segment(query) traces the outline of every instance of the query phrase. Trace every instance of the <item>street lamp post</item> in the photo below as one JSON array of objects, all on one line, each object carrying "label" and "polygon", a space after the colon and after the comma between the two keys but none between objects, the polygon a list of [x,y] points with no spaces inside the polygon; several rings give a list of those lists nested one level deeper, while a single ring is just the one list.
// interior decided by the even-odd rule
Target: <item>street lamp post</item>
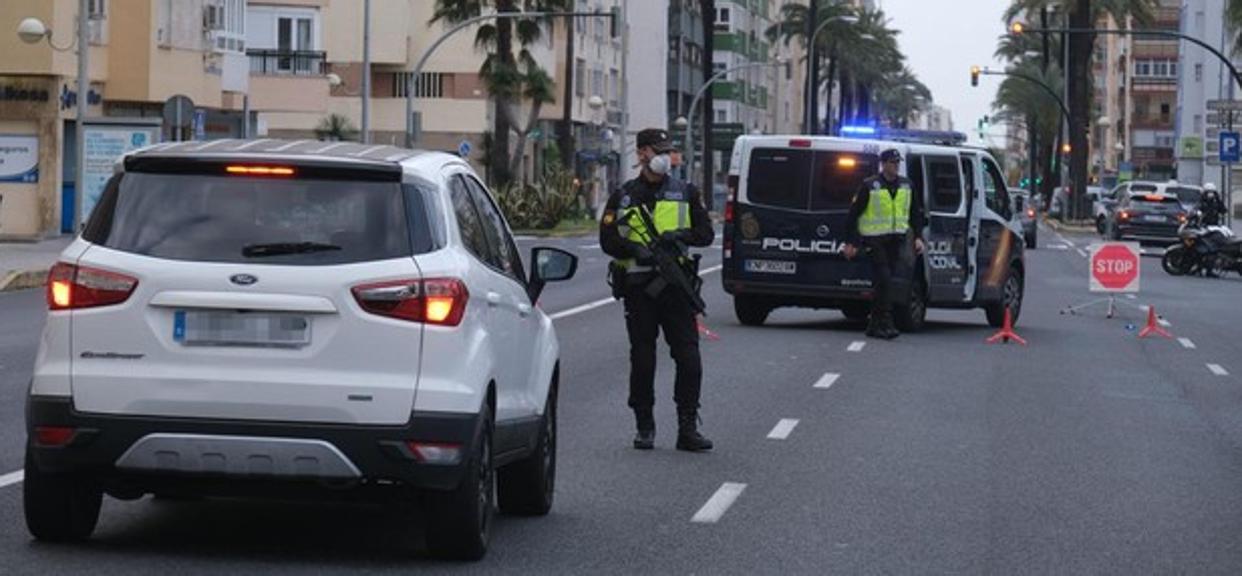
[{"label": "street lamp post", "polygon": [[364,0],[363,10],[364,14],[363,41],[362,53],[363,65],[361,112],[361,142],[367,144],[371,142],[370,133],[371,62],[370,48],[371,26],[371,0]]},{"label": "street lamp post", "polygon": [[676,125],[681,126],[683,119],[685,123],[685,129],[684,144],[690,152],[686,155],[687,175],[687,180],[693,180],[694,170],[695,147],[693,144],[692,135],[693,121],[698,103],[712,85],[732,72],[751,68],[777,66],[784,66],[787,62],[782,58],[775,62],[757,62],[740,65],[725,69],[711,76],[697,92],[691,102],[687,115],[674,121]]},{"label": "street lamp post", "polygon": [[[819,34],[824,31],[829,24],[836,22],[841,22],[852,25],[858,22],[858,17],[851,14],[844,14],[827,19],[819,24],[812,34],[808,46],[807,73],[806,71],[807,85],[804,106],[804,131],[808,134],[813,134],[814,115],[815,111],[812,107],[813,93],[819,88],[810,81],[810,70],[815,64],[817,41]],[[831,77],[827,81],[832,82]]]},{"label": "street lamp post", "polygon": [[405,116],[406,125],[405,146],[412,149],[415,141],[413,113],[414,84],[432,53],[452,35],[481,21],[504,19],[529,19],[562,17],[566,18],[585,17],[608,18],[612,21],[613,37],[618,35],[618,21],[620,14],[618,8],[610,12],[509,12],[486,14],[467,19],[454,26],[435,39],[419,58],[406,81]]},{"label": "street lamp post", "polygon": [[[77,92],[75,134],[76,163],[75,176],[76,180],[72,211],[73,234],[77,233],[82,224],[81,209],[85,192],[84,125],[89,104],[89,39],[88,32],[89,0],[79,0],[78,8],[76,44],[78,53],[77,70]],[[56,46],[52,41],[53,31],[45,26],[43,22],[35,18],[28,18],[20,22],[17,32],[20,39],[29,44],[34,44],[46,38],[49,46],[58,51],[67,51],[72,49],[73,45],[62,48]]]}]

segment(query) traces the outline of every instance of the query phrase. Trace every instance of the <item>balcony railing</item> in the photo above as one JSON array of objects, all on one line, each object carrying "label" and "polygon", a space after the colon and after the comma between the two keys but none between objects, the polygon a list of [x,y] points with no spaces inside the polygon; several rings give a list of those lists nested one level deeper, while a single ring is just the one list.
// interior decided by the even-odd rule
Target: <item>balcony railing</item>
[{"label": "balcony railing", "polygon": [[326,53],[321,51],[297,51],[252,49],[247,51],[250,62],[250,74],[261,75],[320,76],[326,74]]}]

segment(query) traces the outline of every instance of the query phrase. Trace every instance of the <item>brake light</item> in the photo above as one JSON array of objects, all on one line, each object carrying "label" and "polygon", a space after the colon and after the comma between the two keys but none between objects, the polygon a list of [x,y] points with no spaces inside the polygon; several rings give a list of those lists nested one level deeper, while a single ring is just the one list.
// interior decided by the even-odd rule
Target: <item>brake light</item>
[{"label": "brake light", "polygon": [[1160,202],[1163,200],[1163,196],[1156,194],[1149,194],[1145,196],[1144,195],[1144,199],[1150,202]]},{"label": "brake light", "polygon": [[812,141],[809,139],[793,139],[789,141],[789,146],[795,148],[810,148],[812,145]]},{"label": "brake light", "polygon": [[467,288],[461,280],[440,278],[421,280],[400,280],[362,285],[351,289],[355,299],[364,310],[370,313],[391,318],[444,326],[456,326],[461,323],[469,296]]},{"label": "brake light", "polygon": [[1028,209],[1027,212],[1028,217],[1035,218],[1036,214],[1034,209]]},{"label": "brake light", "polygon": [[462,451],[462,445],[454,443],[438,443],[430,442],[408,441],[406,446],[417,462],[428,464],[456,464],[461,461]]},{"label": "brake light", "polygon": [[724,209],[724,223],[732,223],[734,219],[734,204],[736,201],[737,189],[739,180],[739,176],[735,175],[730,175],[727,179],[728,194],[726,199],[726,203]]},{"label": "brake light", "polygon": [[1119,214],[1120,219],[1124,220],[1128,220],[1130,217],[1130,213],[1127,211],[1122,210]]},{"label": "brake light", "polygon": [[1179,222],[1183,223],[1187,222],[1187,215],[1183,213],[1178,215]]},{"label": "brake light", "polygon": [[237,165],[231,165],[226,167],[227,174],[240,175],[277,176],[293,176],[294,172],[293,168],[280,166],[259,166]]},{"label": "brake light", "polygon": [[49,273],[46,291],[46,297],[49,310],[82,309],[120,304],[126,301],[138,285],[138,280],[127,275],[60,262],[53,266]]},{"label": "brake light", "polygon": [[48,426],[36,426],[34,430],[35,434],[35,443],[40,446],[47,447],[56,447],[68,445],[72,440],[77,429],[70,427]]}]

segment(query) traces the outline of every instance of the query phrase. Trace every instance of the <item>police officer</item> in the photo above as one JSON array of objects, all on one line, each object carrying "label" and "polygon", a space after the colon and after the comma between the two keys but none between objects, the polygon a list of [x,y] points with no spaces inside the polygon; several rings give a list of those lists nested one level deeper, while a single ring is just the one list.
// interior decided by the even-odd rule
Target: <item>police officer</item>
[{"label": "police officer", "polygon": [[1214,183],[1205,184],[1200,207],[1201,215],[1201,223],[1206,226],[1218,226],[1223,224],[1223,218],[1225,211],[1224,203]]},{"label": "police officer", "polygon": [[[712,443],[697,430],[702,372],[696,314],[688,297],[674,286],[666,285],[653,295],[652,284],[659,276],[644,238],[655,238],[688,246],[705,247],[712,245],[714,233],[709,216],[695,187],[670,175],[675,151],[667,132],[661,129],[644,129],[637,134],[636,147],[641,169],[639,176],[627,182],[609,198],[600,226],[600,243],[603,251],[614,258],[609,271],[615,295],[623,299],[630,347],[630,387],[628,403],[635,413],[637,432],[632,445],[637,449],[654,449],[655,425],[653,414],[657,335],[662,330],[676,366],[674,399],[677,407],[679,429],[676,444],[678,450],[703,451],[712,449]],[[645,207],[656,229],[650,231],[640,214],[640,207]]]},{"label": "police officer", "polygon": [[886,339],[896,338],[899,334],[892,317],[892,278],[908,255],[904,250],[913,235],[915,252],[921,254],[924,247],[921,235],[925,220],[921,195],[913,192],[911,181],[900,175],[901,153],[895,149],[887,149],[881,155],[881,173],[865,180],[853,199],[849,213],[847,226],[848,242],[844,249],[847,258],[852,259],[857,255],[859,239],[872,260],[874,300],[866,335],[870,337]]}]

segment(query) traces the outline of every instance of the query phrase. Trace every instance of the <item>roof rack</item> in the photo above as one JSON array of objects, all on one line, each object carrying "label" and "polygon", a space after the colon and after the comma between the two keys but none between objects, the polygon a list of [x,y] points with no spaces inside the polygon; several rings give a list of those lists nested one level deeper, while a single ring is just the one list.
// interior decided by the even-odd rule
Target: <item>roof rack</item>
[{"label": "roof rack", "polygon": [[847,138],[872,139],[908,143],[930,144],[950,146],[960,146],[966,142],[968,138],[965,134],[953,131],[935,131],[902,129],[883,127],[853,126],[841,127],[841,136]]}]

